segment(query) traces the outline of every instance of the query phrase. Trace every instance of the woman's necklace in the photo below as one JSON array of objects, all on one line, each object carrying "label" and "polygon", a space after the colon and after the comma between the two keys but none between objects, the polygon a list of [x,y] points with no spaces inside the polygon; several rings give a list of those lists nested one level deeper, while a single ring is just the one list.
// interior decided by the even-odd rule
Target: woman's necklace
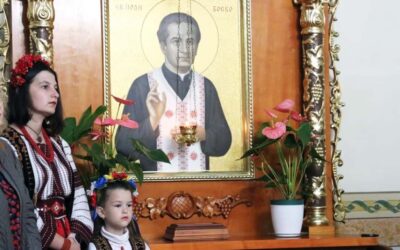
[{"label": "woman's necklace", "polygon": [[[40,148],[30,135],[25,128],[25,126],[18,127],[37,153],[43,157],[49,164],[53,162],[54,158],[54,150],[51,141],[46,132],[42,127],[42,134],[44,138],[45,143],[48,150],[45,152]],[[28,128],[30,128],[29,125]]]},{"label": "woman's necklace", "polygon": [[41,143],[42,142],[42,138],[40,134],[41,133],[41,129],[39,132],[37,132],[31,127],[27,124],[25,126],[31,130],[36,136],[36,139],[38,143]]}]

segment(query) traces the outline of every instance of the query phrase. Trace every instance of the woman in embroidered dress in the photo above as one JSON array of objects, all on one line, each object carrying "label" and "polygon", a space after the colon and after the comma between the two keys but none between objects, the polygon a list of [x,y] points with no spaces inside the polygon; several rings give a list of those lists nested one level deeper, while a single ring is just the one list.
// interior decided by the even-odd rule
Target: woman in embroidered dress
[{"label": "woman in embroidered dress", "polygon": [[96,207],[96,212],[98,216],[95,220],[95,228],[93,237],[88,250],[150,250],[149,246],[146,244],[141,236],[137,223],[133,218],[133,209],[134,195],[136,188],[133,179],[127,181],[127,173],[114,173],[110,176],[100,177],[95,185],[92,196],[93,206]]},{"label": "woman in embroidered dress", "polygon": [[[0,249],[4,250],[25,249],[34,250],[41,249],[41,245],[40,236],[36,224],[36,217],[33,211],[33,205],[26,188],[24,182],[21,163],[16,158],[12,151],[11,147],[4,142],[0,142],[0,218],[2,218],[0,221]],[[4,108],[6,97],[5,92],[0,92],[0,131],[2,131],[7,124],[4,115],[5,110]]]},{"label": "woman in embroidered dress", "polygon": [[58,85],[57,75],[47,62],[39,56],[31,55],[25,55],[17,63],[12,72],[9,88],[8,117],[9,127],[3,132],[2,139],[6,141],[12,146],[23,166],[24,181],[34,204],[37,217],[37,226],[41,235],[43,248],[62,249],[80,249],[80,244],[87,244],[90,238],[93,227],[86,195],[73,160],[70,147],[62,138],[58,136],[63,127],[62,107]]}]

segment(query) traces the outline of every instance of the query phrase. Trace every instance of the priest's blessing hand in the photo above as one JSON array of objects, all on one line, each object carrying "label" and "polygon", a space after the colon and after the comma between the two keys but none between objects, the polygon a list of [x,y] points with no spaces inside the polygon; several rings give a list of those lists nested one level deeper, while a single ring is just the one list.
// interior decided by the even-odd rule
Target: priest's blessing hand
[{"label": "priest's blessing hand", "polygon": [[157,128],[161,118],[165,111],[166,107],[166,96],[164,92],[160,93],[158,91],[158,85],[156,84],[152,84],[154,85],[150,86],[150,90],[147,96],[146,101],[146,105],[149,113],[149,117],[151,125],[154,131]]}]

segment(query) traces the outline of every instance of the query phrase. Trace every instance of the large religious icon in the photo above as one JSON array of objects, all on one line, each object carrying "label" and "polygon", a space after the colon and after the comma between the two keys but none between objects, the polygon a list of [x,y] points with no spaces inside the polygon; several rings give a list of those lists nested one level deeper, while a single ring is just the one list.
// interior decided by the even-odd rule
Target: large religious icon
[{"label": "large religious icon", "polygon": [[[248,1],[220,0],[178,0],[126,0],[108,1],[104,0],[103,5],[104,10],[105,56],[105,102],[111,94],[134,100],[135,104],[124,108],[123,113],[139,123],[139,129],[118,128],[115,138],[116,149],[119,153],[140,159],[145,174],[145,179],[184,179],[249,178],[253,177],[253,171],[248,160],[238,160],[250,144],[252,125],[251,94],[249,46],[249,5]],[[153,162],[135,152],[131,144],[131,138],[138,139],[149,147],[163,150],[169,157],[171,164]],[[116,107],[110,106],[111,114],[116,113]]]}]

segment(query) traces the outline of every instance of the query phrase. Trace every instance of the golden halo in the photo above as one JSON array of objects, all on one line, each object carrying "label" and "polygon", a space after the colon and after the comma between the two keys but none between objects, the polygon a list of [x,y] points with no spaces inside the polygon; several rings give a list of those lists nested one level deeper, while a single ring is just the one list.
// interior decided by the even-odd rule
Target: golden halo
[{"label": "golden halo", "polygon": [[[190,1],[185,0],[180,2],[180,11],[190,15],[195,18],[199,25],[201,33],[201,38],[194,64],[195,71],[202,73],[211,66],[215,59],[218,52],[219,44],[219,32],[215,20],[209,11],[200,3],[194,0]],[[154,5],[146,14],[141,27],[140,36],[141,50],[149,64],[154,68],[160,67],[164,61],[164,56],[161,51],[157,36],[157,30],[162,19],[167,15],[174,12],[178,12],[179,8],[176,0],[161,0]]]}]

